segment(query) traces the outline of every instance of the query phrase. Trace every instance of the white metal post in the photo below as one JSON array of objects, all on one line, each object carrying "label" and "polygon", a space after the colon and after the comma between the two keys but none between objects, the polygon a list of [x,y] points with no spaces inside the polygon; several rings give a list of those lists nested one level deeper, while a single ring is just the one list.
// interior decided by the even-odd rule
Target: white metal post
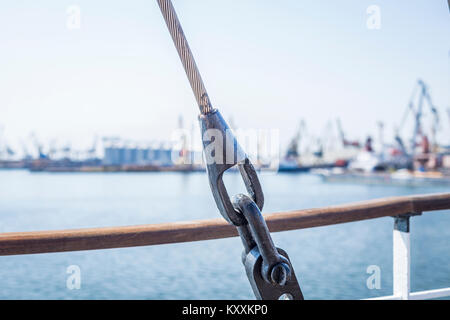
[{"label": "white metal post", "polygon": [[401,216],[395,217],[395,221],[393,235],[393,295],[403,300],[408,300],[410,296],[410,234],[409,221],[410,217],[405,215],[406,216]]}]

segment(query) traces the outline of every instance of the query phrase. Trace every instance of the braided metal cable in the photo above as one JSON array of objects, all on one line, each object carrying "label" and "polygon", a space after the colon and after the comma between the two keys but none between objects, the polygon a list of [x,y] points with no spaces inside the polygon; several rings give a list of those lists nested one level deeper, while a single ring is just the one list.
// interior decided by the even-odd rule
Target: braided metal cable
[{"label": "braided metal cable", "polygon": [[202,79],[189,46],[173,6],[171,0],[157,0],[158,3],[171,35],[183,65],[193,91],[201,112],[202,114],[206,114],[212,111],[213,109],[211,104]]}]

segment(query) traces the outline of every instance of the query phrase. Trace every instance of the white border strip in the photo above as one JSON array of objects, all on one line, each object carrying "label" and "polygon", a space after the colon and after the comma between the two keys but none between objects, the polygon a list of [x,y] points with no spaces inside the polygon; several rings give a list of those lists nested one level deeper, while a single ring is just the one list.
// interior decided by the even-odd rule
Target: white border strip
[{"label": "white border strip", "polygon": [[[409,294],[409,299],[414,300],[436,299],[437,298],[450,297],[450,287],[446,288],[430,290],[415,292]],[[390,296],[385,296],[373,298],[365,299],[363,300],[402,300],[401,296],[392,295]]]}]

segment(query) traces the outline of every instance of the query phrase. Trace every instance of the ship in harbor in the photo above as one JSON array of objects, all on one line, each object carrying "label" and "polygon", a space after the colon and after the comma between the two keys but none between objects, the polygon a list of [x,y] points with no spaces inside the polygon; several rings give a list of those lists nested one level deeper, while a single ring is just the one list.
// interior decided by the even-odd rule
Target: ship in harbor
[{"label": "ship in harbor", "polygon": [[[351,160],[346,169],[318,170],[313,171],[327,181],[334,182],[367,183],[372,184],[397,184],[414,186],[421,185],[450,184],[450,146],[441,145],[437,142],[436,137],[440,122],[439,113],[431,98],[428,87],[425,82],[419,79],[416,84],[412,96],[392,144],[381,143],[381,149],[377,153],[372,146],[372,138],[368,138],[362,150]],[[408,145],[401,137],[399,133],[403,127],[409,115],[413,118],[413,131]],[[426,112],[432,119],[428,132],[426,131],[423,118]],[[413,103],[416,98],[418,103]],[[448,115],[450,121],[450,111]]]}]

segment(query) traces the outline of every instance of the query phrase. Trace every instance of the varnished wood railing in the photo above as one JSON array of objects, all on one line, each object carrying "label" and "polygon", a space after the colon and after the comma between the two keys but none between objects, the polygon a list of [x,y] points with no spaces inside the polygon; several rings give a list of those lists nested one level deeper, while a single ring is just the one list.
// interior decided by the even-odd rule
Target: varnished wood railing
[{"label": "varnished wood railing", "polygon": [[[14,232],[0,234],[0,255],[11,255],[90,250],[142,246],[198,241],[232,237],[237,236],[236,229],[219,217],[218,219],[133,226],[83,229],[27,232]],[[265,217],[270,230],[275,232],[323,226],[404,214],[450,209],[450,193],[441,194],[395,197],[354,203],[323,208],[291,211],[266,214]]]}]

